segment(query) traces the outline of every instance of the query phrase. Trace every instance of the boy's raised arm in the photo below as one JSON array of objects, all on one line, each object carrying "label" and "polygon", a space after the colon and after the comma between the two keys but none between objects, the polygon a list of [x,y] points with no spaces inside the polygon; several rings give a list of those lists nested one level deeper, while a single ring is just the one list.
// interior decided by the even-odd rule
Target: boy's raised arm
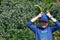
[{"label": "boy's raised arm", "polygon": [[37,28],[36,27],[33,23],[35,21],[42,16],[42,12],[40,13],[38,14],[40,15],[38,15],[30,20],[30,21],[27,22],[27,26],[34,32],[35,32]]}]

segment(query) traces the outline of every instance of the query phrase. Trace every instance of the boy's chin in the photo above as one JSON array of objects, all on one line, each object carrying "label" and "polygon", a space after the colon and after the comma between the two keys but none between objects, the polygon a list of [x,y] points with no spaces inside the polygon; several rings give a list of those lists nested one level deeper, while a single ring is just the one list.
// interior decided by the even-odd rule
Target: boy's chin
[{"label": "boy's chin", "polygon": [[42,26],[42,28],[46,28],[48,26]]}]

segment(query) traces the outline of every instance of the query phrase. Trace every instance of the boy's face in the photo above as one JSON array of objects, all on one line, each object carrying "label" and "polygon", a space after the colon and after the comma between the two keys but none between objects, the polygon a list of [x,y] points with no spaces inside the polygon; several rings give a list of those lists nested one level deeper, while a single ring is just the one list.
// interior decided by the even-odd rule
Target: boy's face
[{"label": "boy's face", "polygon": [[40,24],[42,28],[46,28],[48,26],[48,22],[44,21],[40,21]]}]

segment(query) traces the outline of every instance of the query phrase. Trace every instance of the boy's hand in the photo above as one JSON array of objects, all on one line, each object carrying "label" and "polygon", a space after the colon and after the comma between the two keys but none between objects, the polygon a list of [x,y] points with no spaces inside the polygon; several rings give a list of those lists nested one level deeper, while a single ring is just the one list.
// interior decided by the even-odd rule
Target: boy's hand
[{"label": "boy's hand", "polygon": [[38,17],[39,18],[42,16],[43,12],[41,12],[37,15]]},{"label": "boy's hand", "polygon": [[46,12],[48,13],[46,15],[50,18],[52,15],[51,16],[50,12]]}]

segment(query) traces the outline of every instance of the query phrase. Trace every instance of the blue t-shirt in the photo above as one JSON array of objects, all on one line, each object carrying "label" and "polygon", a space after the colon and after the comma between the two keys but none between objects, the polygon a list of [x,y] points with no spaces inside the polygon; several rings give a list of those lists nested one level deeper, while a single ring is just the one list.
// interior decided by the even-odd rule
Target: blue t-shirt
[{"label": "blue t-shirt", "polygon": [[34,23],[30,21],[26,23],[28,24],[27,25],[35,34],[36,39],[34,40],[52,40],[52,33],[58,29],[59,27],[60,29],[60,22],[57,21],[53,23],[56,25],[52,26],[49,26],[44,29],[43,28],[39,28],[33,24]]},{"label": "blue t-shirt", "polygon": [[43,30],[41,30],[40,33],[40,40],[48,40],[47,37],[47,30],[45,29]]}]

